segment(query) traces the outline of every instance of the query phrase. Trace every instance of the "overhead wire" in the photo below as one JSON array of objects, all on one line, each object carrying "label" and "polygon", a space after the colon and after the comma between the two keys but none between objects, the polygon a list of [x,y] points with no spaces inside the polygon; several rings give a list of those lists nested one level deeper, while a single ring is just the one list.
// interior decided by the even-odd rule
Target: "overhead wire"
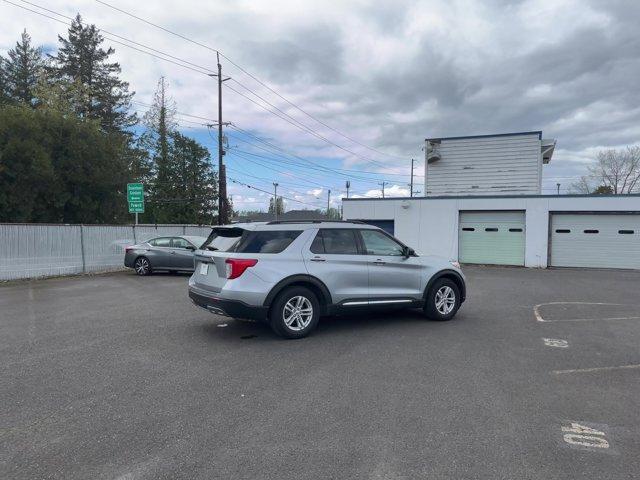
[{"label": "overhead wire", "polygon": [[219,50],[210,46],[148,20],[111,4],[102,0],[96,0],[96,2],[120,12],[126,15],[184,40],[218,54],[243,73],[273,93],[281,99],[308,117],[314,120],[325,127],[352,142],[377,153],[390,157],[400,159],[405,158],[395,155],[386,153],[356,140],[324,122],[302,108],[282,95],[270,86],[248,71]]}]

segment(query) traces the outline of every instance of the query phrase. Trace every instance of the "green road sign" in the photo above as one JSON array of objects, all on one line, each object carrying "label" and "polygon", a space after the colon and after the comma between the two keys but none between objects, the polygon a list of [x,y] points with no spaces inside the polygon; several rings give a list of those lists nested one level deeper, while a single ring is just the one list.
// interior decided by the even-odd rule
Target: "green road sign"
[{"label": "green road sign", "polygon": [[144,188],[142,183],[128,183],[127,186],[127,199],[129,203],[134,202],[144,202]]},{"label": "green road sign", "polygon": [[144,202],[129,202],[129,213],[144,213]]}]

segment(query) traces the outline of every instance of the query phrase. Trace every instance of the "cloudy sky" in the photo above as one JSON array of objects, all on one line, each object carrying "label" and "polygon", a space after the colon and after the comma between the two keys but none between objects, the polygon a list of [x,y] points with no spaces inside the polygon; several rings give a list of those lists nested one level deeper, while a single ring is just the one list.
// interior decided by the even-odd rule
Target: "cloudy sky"
[{"label": "cloudy sky", "polygon": [[[105,0],[109,3],[212,48],[192,44],[92,0],[10,1],[67,22],[66,18],[34,7],[39,4],[58,14],[74,16],[77,12],[100,28],[173,56],[180,66],[119,44],[108,33],[106,43],[114,46],[124,77],[136,93],[134,107],[143,113],[161,74],[168,79],[183,131],[215,149],[213,139],[203,125],[217,113],[215,82],[205,74],[216,65],[214,48],[226,55],[222,62],[225,74],[231,77],[224,90],[224,117],[238,128],[229,130],[228,176],[238,182],[229,186],[237,209],[263,208],[274,180],[290,208],[315,208],[325,205],[330,188],[332,205],[337,206],[349,179],[352,195],[379,196],[383,180],[389,196],[407,194],[411,157],[416,159],[417,190],[422,190],[423,140],[432,137],[542,130],[544,137],[559,140],[552,163],[545,167],[543,193],[554,193],[558,182],[563,192],[582,174],[597,150],[640,143],[640,0],[549,0],[527,1],[490,0],[374,1],[176,1],[132,2]],[[65,32],[66,25],[0,1],[0,53],[5,53],[15,42],[24,27],[47,50],[57,49],[57,35]]]}]

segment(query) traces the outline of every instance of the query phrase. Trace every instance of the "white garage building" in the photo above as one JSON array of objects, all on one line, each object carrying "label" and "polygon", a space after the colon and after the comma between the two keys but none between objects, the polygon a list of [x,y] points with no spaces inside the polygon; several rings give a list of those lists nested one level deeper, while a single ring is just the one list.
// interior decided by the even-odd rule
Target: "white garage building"
[{"label": "white garage building", "polygon": [[542,139],[541,132],[523,132],[510,134],[432,139],[426,139],[425,197],[372,199],[368,198],[343,199],[343,215],[345,219],[360,220],[379,225],[423,254],[435,254],[465,263],[511,265],[544,268],[548,266],[640,269],[640,195],[541,195],[542,167],[551,160],[556,141]]}]

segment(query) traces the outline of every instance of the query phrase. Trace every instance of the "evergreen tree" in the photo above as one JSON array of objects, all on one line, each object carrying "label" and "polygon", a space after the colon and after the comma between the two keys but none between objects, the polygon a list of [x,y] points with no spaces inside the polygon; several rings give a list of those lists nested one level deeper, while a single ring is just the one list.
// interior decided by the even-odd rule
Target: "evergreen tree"
[{"label": "evergreen tree", "polygon": [[171,198],[175,189],[172,181],[173,167],[169,152],[170,146],[170,136],[177,130],[177,124],[175,120],[175,103],[168,93],[168,86],[165,78],[161,77],[158,82],[152,105],[143,117],[143,123],[147,129],[141,137],[140,144],[149,154],[149,167],[153,177],[152,183],[149,188],[150,212],[154,222],[163,222],[168,215],[163,212],[167,206],[165,200]]},{"label": "evergreen tree", "polygon": [[170,135],[169,149],[171,189],[165,189],[171,196],[158,200],[162,208],[158,209],[159,223],[189,223],[206,224],[211,223],[217,208],[217,176],[212,168],[209,151],[202,145],[174,130]]},{"label": "evergreen tree", "polygon": [[274,201],[273,197],[270,198],[268,212],[273,214],[276,213],[276,207],[277,209],[277,214],[280,215],[284,213],[285,211],[283,198],[279,196],[276,201],[274,207]]},{"label": "evergreen tree", "polygon": [[45,61],[42,55],[42,51],[40,47],[33,47],[31,43],[31,38],[25,29],[21,35],[21,39],[17,42],[15,47],[8,52],[8,59],[3,61],[3,68],[6,92],[9,98],[22,103],[26,105],[33,106],[36,100],[34,90],[45,65]]},{"label": "evergreen tree", "polygon": [[6,74],[5,63],[6,65],[6,60],[0,54],[0,107],[5,104],[9,103],[10,99],[8,93],[8,88]]},{"label": "evergreen tree", "polygon": [[75,112],[79,117],[98,119],[102,128],[108,131],[118,130],[123,131],[137,123],[135,114],[129,114],[130,102],[133,94],[128,91],[128,83],[117,78],[121,71],[120,64],[109,61],[109,57],[116,51],[112,48],[104,49],[101,45],[104,39],[94,25],[84,25],[81,17],[78,13],[68,31],[68,38],[59,37],[60,47],[56,55],[50,57],[53,62],[50,71],[55,80],[83,86],[81,93],[74,101]]},{"label": "evergreen tree", "polygon": [[129,217],[126,212],[126,184],[130,178],[126,162],[127,144],[119,134],[107,134],[101,130],[98,121],[84,120],[52,110],[27,108],[23,106],[11,106],[0,109],[0,222],[112,223],[127,221]]}]

